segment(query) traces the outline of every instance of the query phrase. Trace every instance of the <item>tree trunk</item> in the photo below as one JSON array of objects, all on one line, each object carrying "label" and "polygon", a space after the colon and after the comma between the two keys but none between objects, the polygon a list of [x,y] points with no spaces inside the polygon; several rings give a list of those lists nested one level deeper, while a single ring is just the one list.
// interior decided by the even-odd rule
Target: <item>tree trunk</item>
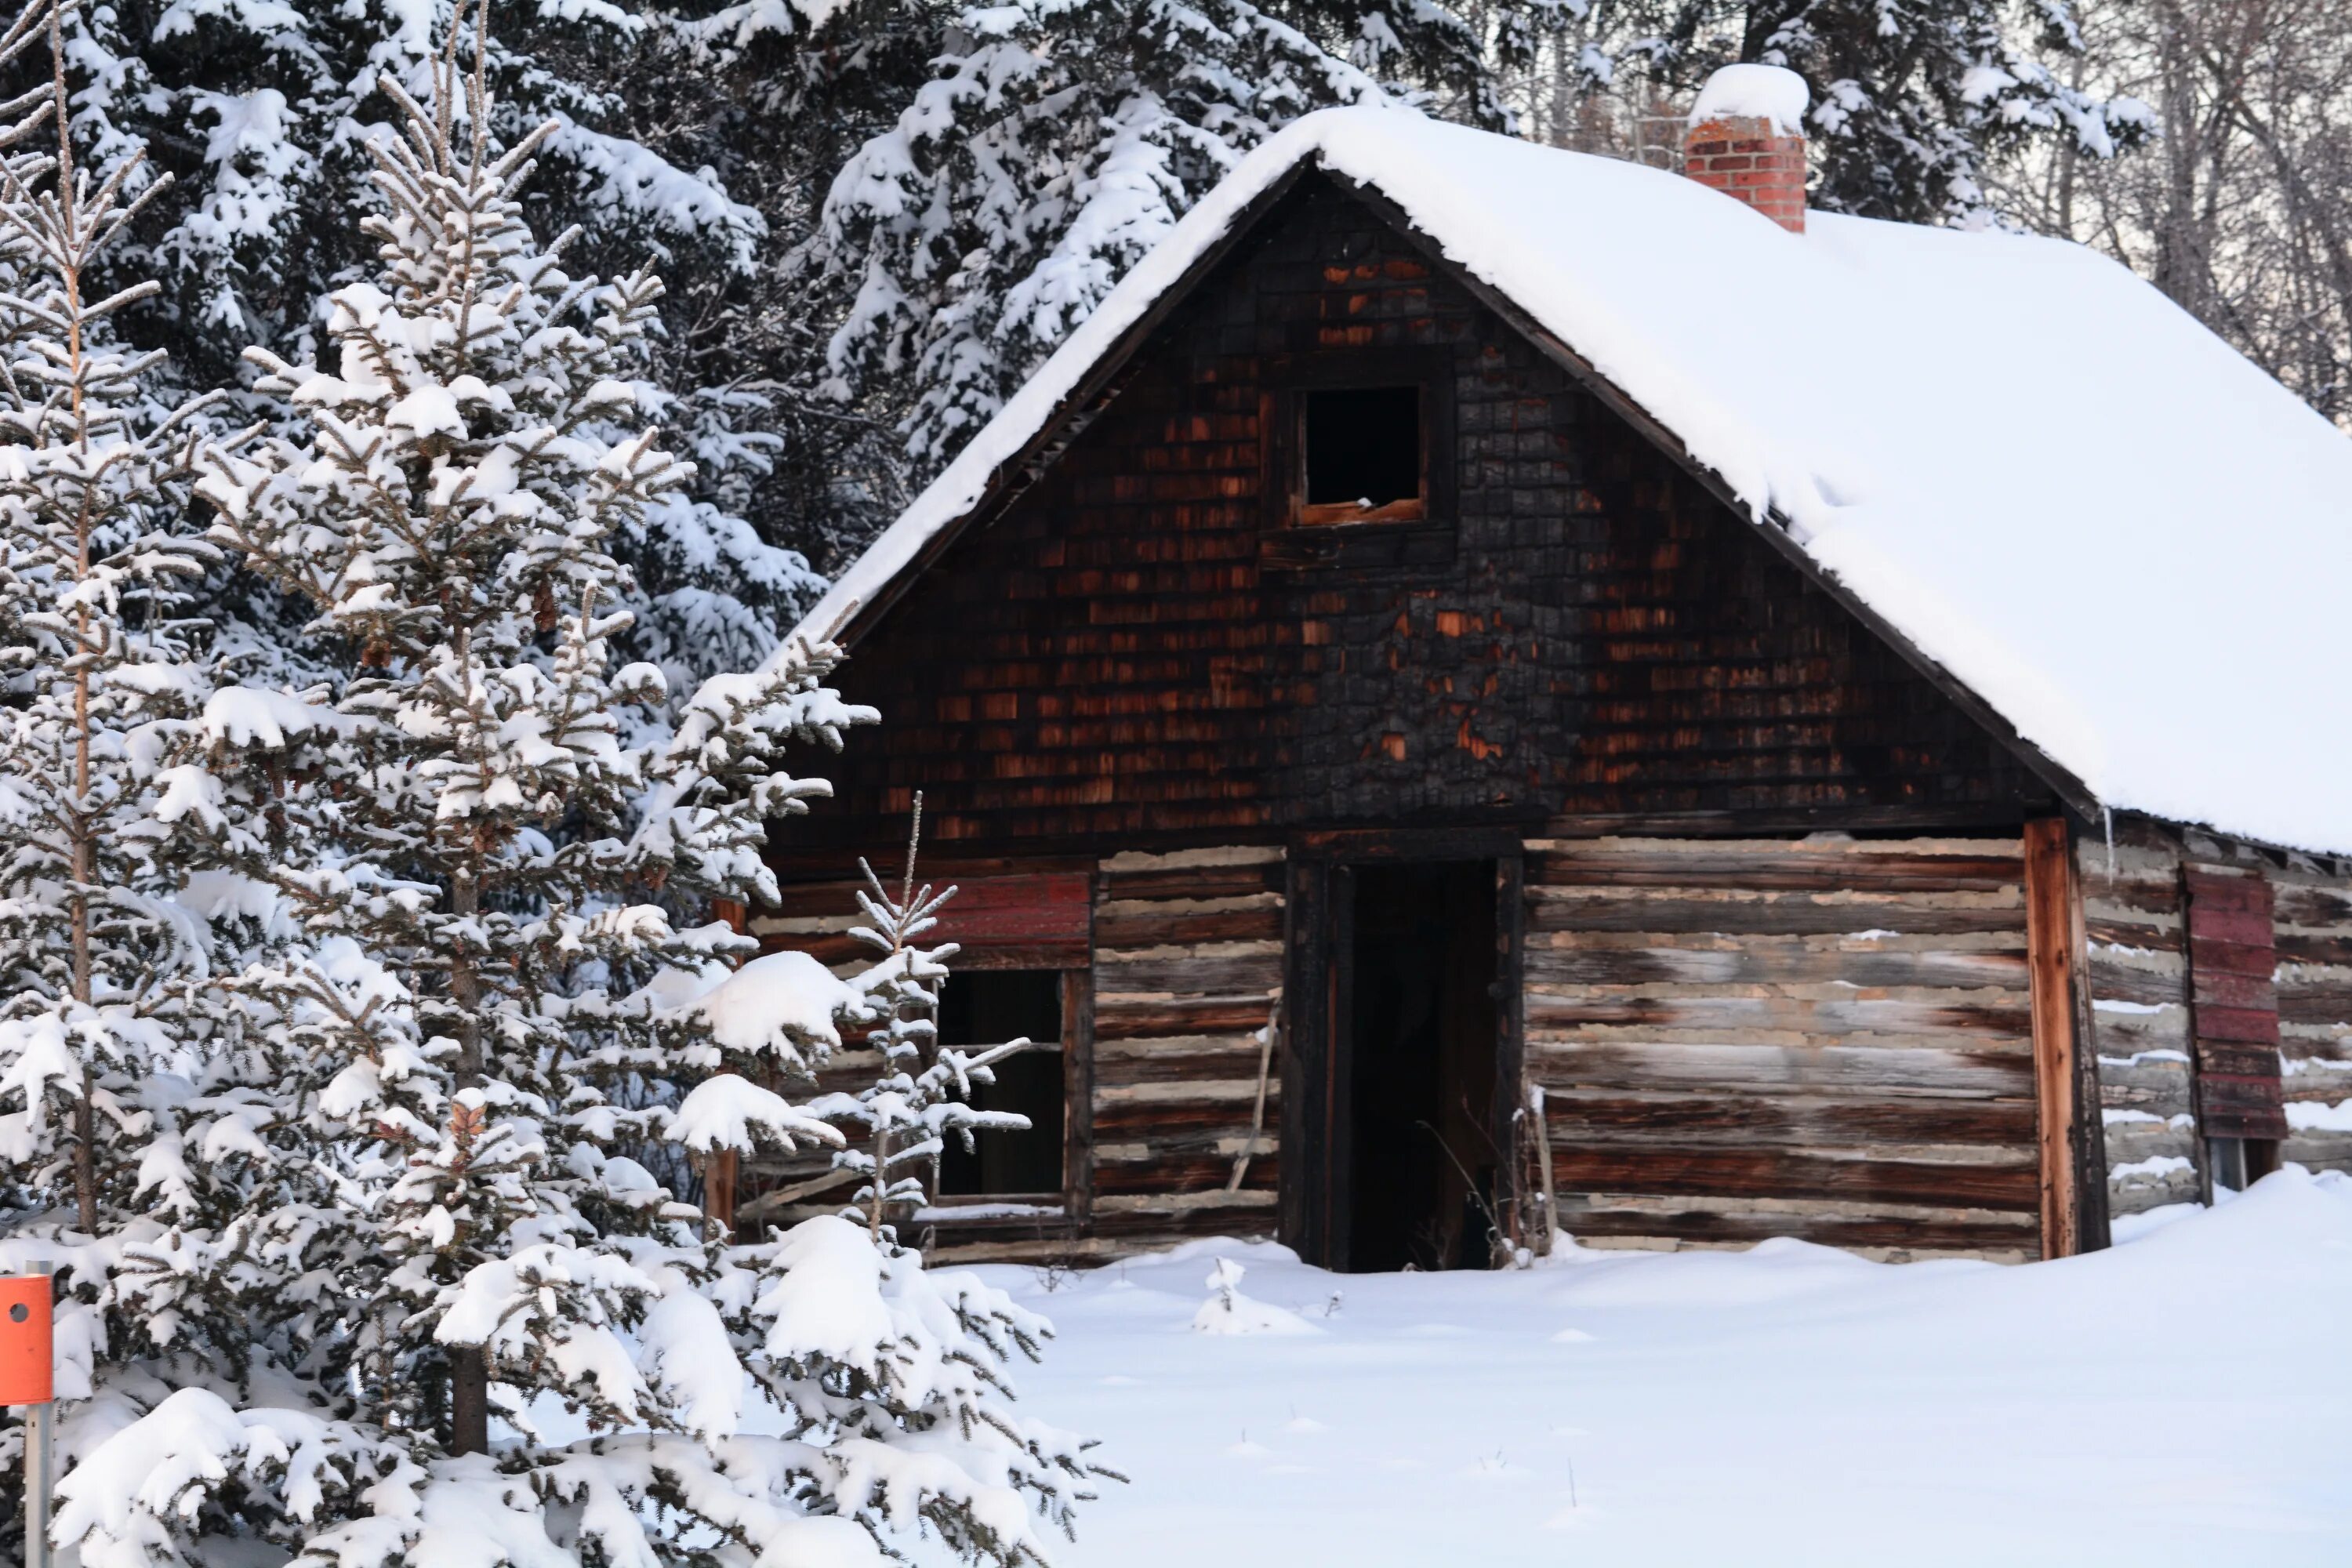
[{"label": "tree trunk", "polygon": [[[449,1346],[451,1431],[450,1448],[457,1454],[487,1453],[488,1447],[488,1364],[486,1346]],[[459,1058],[456,1078],[458,1089],[479,1086],[486,1067],[479,1014],[479,985],[468,954],[461,951],[451,954],[449,989],[458,1015]],[[469,920],[478,911],[478,884],[470,871],[461,871],[453,879],[452,909],[462,919]]]}]

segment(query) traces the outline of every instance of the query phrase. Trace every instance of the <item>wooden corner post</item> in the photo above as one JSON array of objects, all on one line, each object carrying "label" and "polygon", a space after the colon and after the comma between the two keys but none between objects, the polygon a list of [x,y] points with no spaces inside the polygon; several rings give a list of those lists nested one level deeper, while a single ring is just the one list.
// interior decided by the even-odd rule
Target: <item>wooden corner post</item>
[{"label": "wooden corner post", "polygon": [[2036,1091],[2042,1257],[2058,1258],[2107,1245],[2104,1162],[2100,1138],[2095,1066],[2087,1023],[2086,935],[2071,831],[2063,817],[2030,820],[2024,826],[2023,849],[2031,1011]]}]

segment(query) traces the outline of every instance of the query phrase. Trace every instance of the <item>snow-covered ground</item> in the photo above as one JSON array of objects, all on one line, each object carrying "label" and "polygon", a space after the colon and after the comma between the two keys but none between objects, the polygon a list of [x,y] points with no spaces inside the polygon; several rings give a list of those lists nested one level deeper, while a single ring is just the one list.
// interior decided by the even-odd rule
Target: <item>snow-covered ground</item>
[{"label": "snow-covered ground", "polygon": [[[1135,1479],[1088,1509],[1061,1568],[1506,1568],[1516,1564],[2096,1565],[2352,1564],[2352,1181],[2286,1172],[2218,1210],[2147,1226],[2105,1254],[2017,1268],[1957,1262],[1886,1266],[1792,1242],[1745,1252],[1656,1255],[1575,1251],[1529,1270],[1487,1274],[1331,1276],[1270,1245],[1212,1242],[1057,1279],[1014,1267],[982,1271],[1055,1320],[1060,1336],[1019,1384],[1031,1413],[1104,1437],[1103,1458]],[[1244,1263],[1242,1320],[1296,1314],[1312,1331],[1195,1332],[1218,1258]]]}]

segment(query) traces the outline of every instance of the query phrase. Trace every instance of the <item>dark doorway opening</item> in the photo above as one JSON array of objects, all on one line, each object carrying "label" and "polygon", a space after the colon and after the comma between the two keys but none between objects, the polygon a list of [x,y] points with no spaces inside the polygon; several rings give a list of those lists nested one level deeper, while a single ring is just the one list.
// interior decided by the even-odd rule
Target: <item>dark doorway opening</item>
[{"label": "dark doorway opening", "polygon": [[1360,865],[1353,868],[1345,1050],[1347,1268],[1355,1271],[1485,1268],[1493,1261],[1492,1216],[1501,1159],[1493,1142],[1491,1119],[1497,1047],[1496,1005],[1496,868],[1493,861]]}]

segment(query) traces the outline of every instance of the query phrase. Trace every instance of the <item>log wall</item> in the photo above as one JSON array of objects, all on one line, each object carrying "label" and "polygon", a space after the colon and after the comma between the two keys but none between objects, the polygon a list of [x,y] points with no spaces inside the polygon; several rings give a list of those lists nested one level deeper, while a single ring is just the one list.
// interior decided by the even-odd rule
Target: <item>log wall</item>
[{"label": "log wall", "polygon": [[1528,857],[1525,1005],[1527,1074],[1543,1091],[1561,1227],[1581,1242],[1640,1246],[1738,1244],[1787,1235],[1890,1258],[1958,1253],[2017,1260],[2039,1255],[2039,1183],[2022,859],[2017,838],[1861,841],[1604,839],[1531,841]]},{"label": "log wall", "polygon": [[2111,1217],[2123,1217],[2170,1203],[2196,1201],[2202,1192],[2202,1143],[2196,1128],[2190,1005],[2179,844],[2150,826],[2130,822],[2115,824],[2112,837],[2086,836],[2078,845],[2078,868],[2085,915],[2094,1048],[2097,1058]]},{"label": "log wall", "polygon": [[2313,1169],[2352,1170],[2352,878],[2342,864],[2273,852],[2134,820],[2116,824],[2111,844],[2087,837],[2080,847],[2080,868],[2090,930],[2094,1005],[2113,1213],[2122,1215],[2204,1195],[2204,1155],[2197,1078],[2198,1043],[2184,888],[2200,867],[2268,883],[2273,964],[2268,999],[2274,998],[2286,1131],[2280,1156]]},{"label": "log wall", "polygon": [[[1133,1252],[1197,1236],[1273,1234],[1279,1173],[1279,1065],[1268,1056],[1268,1035],[1280,1005],[1284,957],[1284,862],[1279,847],[1249,847],[1114,856],[1102,862],[1095,915],[1092,1184],[1087,1253]],[[1233,1173],[1246,1150],[1248,1165],[1236,1189]]]},{"label": "log wall", "polygon": [[2283,1158],[2314,1168],[2352,1172],[2352,884],[2340,868],[2295,858],[2273,873],[2278,967],[2275,975],[2288,1134],[2282,1148]]}]

